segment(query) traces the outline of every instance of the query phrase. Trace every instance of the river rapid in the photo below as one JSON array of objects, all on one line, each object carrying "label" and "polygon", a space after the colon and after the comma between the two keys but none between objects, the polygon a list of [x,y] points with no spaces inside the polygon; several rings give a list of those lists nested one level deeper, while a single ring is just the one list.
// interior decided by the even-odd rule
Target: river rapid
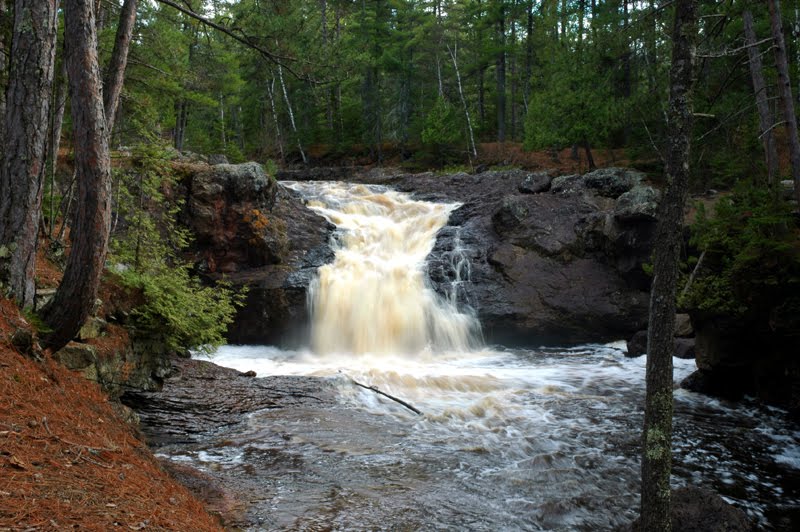
[{"label": "river rapid", "polygon": [[[469,280],[469,269],[458,249],[452,252],[453,292],[444,298],[430,289],[424,262],[454,205],[426,203],[381,187],[335,183],[288,183],[306,198],[309,206],[337,226],[334,263],[322,267],[308,297],[313,318],[308,348],[292,351],[269,346],[223,346],[210,358],[215,364],[265,375],[305,375],[321,377],[336,391],[336,406],[252,411],[236,425],[201,442],[166,445],[158,451],[171,460],[188,463],[247,489],[247,528],[259,530],[617,530],[637,517],[639,485],[639,445],[644,395],[644,360],[624,357],[624,343],[558,348],[513,349],[482,344],[479,324],[469,308],[458,308],[458,292]],[[731,403],[676,389],[673,485],[708,487],[748,513],[761,529],[790,530],[800,522],[800,428],[783,412],[748,401]],[[695,370],[694,361],[675,360],[675,383]],[[419,409],[419,415],[399,402],[357,384],[374,387]]]}]

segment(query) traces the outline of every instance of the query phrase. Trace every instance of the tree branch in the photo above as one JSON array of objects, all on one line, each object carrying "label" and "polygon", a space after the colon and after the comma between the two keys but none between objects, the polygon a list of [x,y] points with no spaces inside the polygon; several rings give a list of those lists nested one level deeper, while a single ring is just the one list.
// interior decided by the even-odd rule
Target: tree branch
[{"label": "tree branch", "polygon": [[243,45],[256,51],[271,62],[284,68],[297,78],[312,82],[306,77],[301,75],[287,64],[287,63],[296,59],[276,54],[255,42],[253,38],[245,34],[237,28],[231,28],[208,19],[204,16],[197,13],[190,8],[184,7],[171,0],[156,0],[160,3],[169,6],[207,26],[223,33]]}]

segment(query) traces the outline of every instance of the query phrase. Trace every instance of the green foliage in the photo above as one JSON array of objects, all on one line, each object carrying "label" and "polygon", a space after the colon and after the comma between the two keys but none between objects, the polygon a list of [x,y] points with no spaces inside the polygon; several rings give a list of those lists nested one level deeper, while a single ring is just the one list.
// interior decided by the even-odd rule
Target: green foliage
[{"label": "green foliage", "polygon": [[455,109],[444,98],[439,97],[425,119],[421,135],[421,139],[424,144],[430,146],[445,146],[454,144],[463,138],[462,132]]},{"label": "green foliage", "polygon": [[186,264],[180,264],[176,267],[161,269],[157,271],[143,272],[128,270],[119,273],[124,285],[141,289],[145,298],[145,303],[135,308],[132,314],[135,326],[150,335],[162,338],[170,350],[182,352],[192,348],[208,354],[224,342],[224,335],[234,316],[236,307],[243,303],[244,292],[235,293],[228,284],[220,282],[215,287],[203,286],[197,278],[191,277]]},{"label": "green foliage", "polygon": [[679,303],[684,308],[715,314],[742,316],[784,299],[800,292],[800,230],[788,204],[773,197],[769,191],[746,184],[739,184],[731,195],[721,199],[716,206],[714,217],[709,217],[702,206],[699,208],[697,220],[692,229],[692,244],[706,253],[702,274],[696,278],[687,294]]},{"label": "green foliage", "polygon": [[218,282],[216,286],[203,286],[198,279],[190,275],[190,264],[181,258],[180,253],[189,243],[189,232],[177,224],[176,217],[183,203],[174,198],[175,181],[166,162],[166,154],[160,147],[149,145],[135,148],[132,168],[117,172],[117,212],[120,227],[111,235],[110,258],[124,285],[140,289],[146,301],[132,312],[133,326],[151,336],[162,338],[169,349],[176,351],[195,349],[209,351],[224,342],[224,334],[234,315],[236,307],[243,303],[244,291],[235,292],[228,284]]}]

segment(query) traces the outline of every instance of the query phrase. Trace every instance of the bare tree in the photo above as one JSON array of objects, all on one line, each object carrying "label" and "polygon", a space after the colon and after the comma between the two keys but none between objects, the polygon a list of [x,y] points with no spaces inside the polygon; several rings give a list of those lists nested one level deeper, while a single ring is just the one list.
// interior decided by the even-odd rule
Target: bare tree
[{"label": "bare tree", "polygon": [[654,256],[654,275],[651,290],[649,317],[645,416],[642,439],[642,481],[640,530],[650,532],[671,531],[670,500],[671,451],[673,403],[673,365],[676,287],[685,202],[688,190],[690,141],[693,121],[692,98],[694,58],[696,54],[697,16],[695,0],[676,0],[670,75],[670,91],[668,115],[668,147],[666,161],[666,190],[659,205]]},{"label": "bare tree", "polygon": [[110,227],[111,201],[109,139],[102,98],[102,84],[97,54],[97,38],[93,0],[66,0],[64,8],[66,60],[71,96],[71,115],[74,129],[75,165],[77,180],[77,207],[71,229],[71,249],[62,281],[53,300],[44,310],[44,319],[53,332],[44,339],[45,346],[57,350],[73,338],[93,307],[105,260]]},{"label": "bare tree", "polygon": [[55,57],[57,22],[57,0],[17,0],[15,6],[6,112],[4,119],[4,153],[0,175],[0,278],[10,296],[23,308],[32,305],[35,292],[34,273],[46,157],[47,131]]}]

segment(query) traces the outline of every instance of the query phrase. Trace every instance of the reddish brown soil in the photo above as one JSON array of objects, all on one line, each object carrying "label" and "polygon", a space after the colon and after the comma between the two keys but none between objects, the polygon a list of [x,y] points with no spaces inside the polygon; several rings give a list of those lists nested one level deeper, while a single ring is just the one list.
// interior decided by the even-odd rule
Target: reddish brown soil
[{"label": "reddish brown soil", "polygon": [[35,270],[36,283],[38,287],[53,288],[57,287],[63,277],[63,273],[48,259],[42,245],[40,245],[37,251]]},{"label": "reddish brown soil", "polygon": [[164,471],[132,426],[123,421],[119,407],[110,402],[95,383],[89,382],[52,361],[36,362],[19,354],[11,345],[10,338],[15,331],[27,325],[13,304],[0,298],[0,530],[41,530],[64,529],[97,530],[223,530],[217,519],[209,514],[201,503]]}]

